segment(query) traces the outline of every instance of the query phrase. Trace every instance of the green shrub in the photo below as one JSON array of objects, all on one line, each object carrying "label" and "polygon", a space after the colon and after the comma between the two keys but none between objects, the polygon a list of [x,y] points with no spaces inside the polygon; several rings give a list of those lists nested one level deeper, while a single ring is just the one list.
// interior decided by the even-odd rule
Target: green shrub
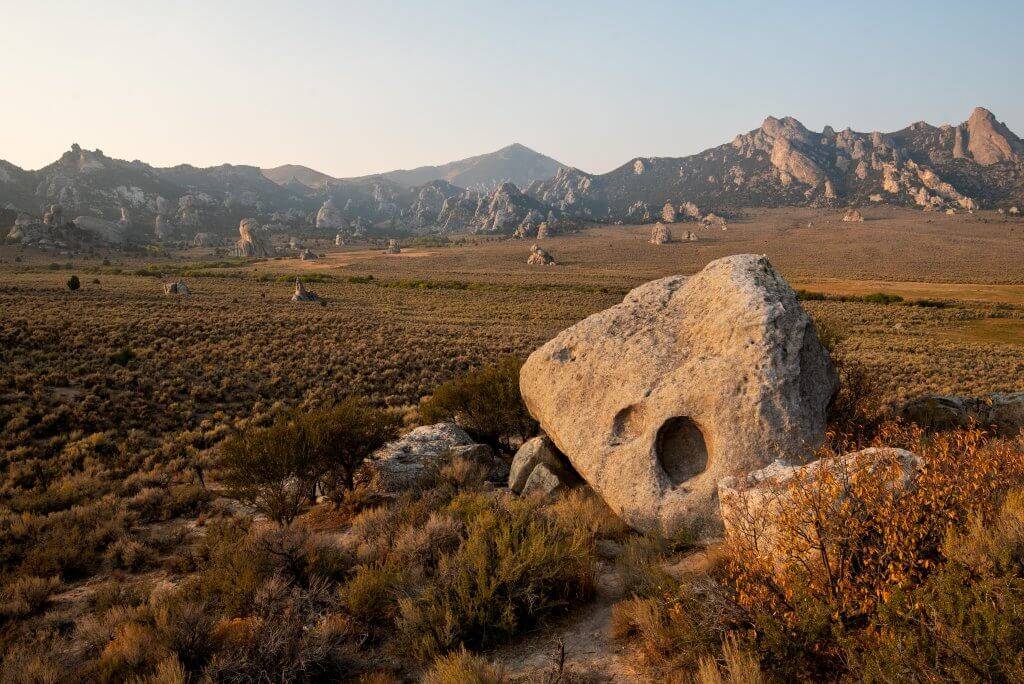
[{"label": "green shrub", "polygon": [[577,531],[564,529],[538,513],[536,505],[523,500],[503,500],[501,504],[493,503],[468,520],[465,538],[457,550],[441,557],[433,580],[420,595],[400,600],[401,614],[398,625],[401,632],[402,646],[423,660],[463,646],[482,649],[515,634],[552,611],[589,599],[594,589],[594,571],[596,560],[593,541]]},{"label": "green shrub", "polygon": [[283,417],[267,428],[250,428],[224,442],[218,464],[229,495],[252,506],[278,524],[286,525],[299,515],[312,498],[318,475],[319,454],[307,431],[294,422]]},{"label": "green shrub", "polygon": [[77,275],[72,275],[67,281],[67,286],[69,290],[74,291],[78,290],[81,284],[79,279]]},{"label": "green shrub", "polygon": [[332,407],[321,410],[298,414],[296,420],[298,429],[304,432],[311,449],[317,477],[325,495],[338,506],[354,486],[356,473],[371,454],[397,435],[401,420],[397,414],[377,409],[358,399],[347,399]]},{"label": "green shrub", "polygon": [[524,406],[519,389],[519,372],[523,360],[511,356],[495,365],[476,370],[438,387],[431,398],[422,405],[421,412],[426,421],[454,421],[476,439],[507,452],[513,451],[518,444],[536,434],[537,425]]}]

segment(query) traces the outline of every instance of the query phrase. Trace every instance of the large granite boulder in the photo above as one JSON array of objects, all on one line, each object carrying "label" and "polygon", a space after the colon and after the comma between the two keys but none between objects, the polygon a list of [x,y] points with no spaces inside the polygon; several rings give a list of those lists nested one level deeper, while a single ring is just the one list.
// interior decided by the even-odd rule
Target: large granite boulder
[{"label": "large granite boulder", "polygon": [[439,423],[431,425],[418,427],[397,440],[386,445],[376,452],[368,463],[373,474],[372,485],[376,490],[386,493],[398,493],[418,484],[428,477],[450,451],[458,447],[474,445],[473,441],[466,432],[453,423]]},{"label": "large granite boulder", "polygon": [[706,524],[716,531],[721,525],[716,487],[720,478],[754,471],[779,458],[801,458],[816,449],[824,437],[826,408],[839,381],[812,322],[792,290],[764,256],[736,255],[714,261],[693,277],[672,276],[648,283],[628,293],[622,303],[579,322],[531,354],[520,372],[521,393],[531,414],[580,475],[635,529],[672,534],[681,528]]}]

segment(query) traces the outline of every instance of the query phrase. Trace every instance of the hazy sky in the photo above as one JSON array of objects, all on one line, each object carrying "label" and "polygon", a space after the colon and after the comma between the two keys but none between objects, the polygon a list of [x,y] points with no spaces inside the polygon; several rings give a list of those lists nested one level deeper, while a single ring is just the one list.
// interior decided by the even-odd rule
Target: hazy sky
[{"label": "hazy sky", "polygon": [[448,161],[519,142],[584,170],[604,172],[638,155],[686,155],[729,140],[737,133],[757,127],[767,114],[795,116],[810,127],[894,130],[920,118],[936,124],[963,121],[975,105],[983,105],[1024,136],[1024,2],[671,2],[535,1],[321,2],[90,0],[0,0],[4,63],[0,70],[0,157],[30,169],[50,163],[74,142],[120,158],[137,158],[157,165],[243,163],[265,166],[299,162],[339,177]]}]

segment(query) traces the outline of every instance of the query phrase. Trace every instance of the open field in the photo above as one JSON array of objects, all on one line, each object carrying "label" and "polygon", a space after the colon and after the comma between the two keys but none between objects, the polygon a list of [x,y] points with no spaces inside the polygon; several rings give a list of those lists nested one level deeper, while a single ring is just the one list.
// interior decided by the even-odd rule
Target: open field
[{"label": "open field", "polygon": [[[630,287],[665,274],[694,272],[717,256],[744,251],[766,252],[796,288],[827,296],[803,302],[820,326],[837,335],[839,353],[868,370],[881,410],[924,392],[976,395],[1024,388],[1024,224],[988,217],[953,217],[868,208],[865,224],[841,224],[835,214],[810,210],[756,211],[718,233],[700,232],[701,241],[656,247],[645,242],[649,227],[599,227],[543,243],[561,264],[553,267],[526,267],[527,242],[473,238],[453,245],[407,248],[399,255],[385,255],[376,247],[313,246],[328,255],[314,263],[287,258],[249,262],[216,260],[210,250],[131,257],[113,254],[67,264],[45,255],[0,246],[0,505],[9,516],[1,531],[3,577],[56,578],[47,621],[75,621],[144,586],[134,610],[141,610],[151,587],[178,583],[216,556],[198,560],[184,550],[201,543],[206,517],[246,511],[198,486],[194,467],[208,467],[223,438],[247,426],[267,424],[290,406],[316,407],[355,394],[417,421],[416,406],[441,383],[507,355],[524,355],[575,321],[619,301]],[[608,563],[601,562],[596,603],[583,609],[583,629],[603,629],[619,590]],[[291,281],[300,274],[328,304],[291,304]],[[185,277],[192,293],[187,299],[163,296],[160,278]],[[528,643],[498,656],[513,665],[543,660]],[[349,519],[341,512],[323,517],[317,532],[338,535]],[[570,646],[592,642],[571,623],[562,629]],[[70,274],[78,274],[82,288],[72,293],[65,285]],[[863,299],[878,293],[901,296],[904,301]],[[109,680],[128,670],[102,671]]]}]

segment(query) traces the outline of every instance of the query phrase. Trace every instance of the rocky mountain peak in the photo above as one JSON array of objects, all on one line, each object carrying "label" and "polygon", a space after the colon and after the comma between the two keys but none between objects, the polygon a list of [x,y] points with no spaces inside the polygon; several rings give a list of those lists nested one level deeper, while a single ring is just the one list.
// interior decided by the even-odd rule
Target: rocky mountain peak
[{"label": "rocky mountain peak", "polygon": [[[981,165],[989,165],[1006,161],[1016,161],[1024,158],[1024,142],[1004,124],[996,119],[992,112],[982,107],[976,107],[967,121],[961,128],[965,128],[967,140],[967,154]],[[959,157],[966,156],[961,140],[954,154]]]}]

